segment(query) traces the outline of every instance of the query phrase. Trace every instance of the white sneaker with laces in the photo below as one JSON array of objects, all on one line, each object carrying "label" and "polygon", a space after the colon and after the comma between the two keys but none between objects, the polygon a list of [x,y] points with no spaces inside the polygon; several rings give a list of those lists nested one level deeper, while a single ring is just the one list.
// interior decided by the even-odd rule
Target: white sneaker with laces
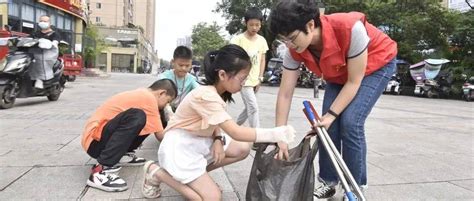
[{"label": "white sneaker with laces", "polygon": [[126,166],[140,166],[146,163],[146,159],[139,157],[136,156],[135,152],[129,152],[122,156],[122,157],[119,162],[119,165]]},{"label": "white sneaker with laces", "polygon": [[87,181],[87,185],[104,191],[111,192],[115,192],[124,191],[128,189],[127,183],[117,175],[111,173],[107,173],[103,171],[99,171],[101,172],[92,173]]},{"label": "white sneaker with laces", "polygon": [[323,182],[321,182],[319,186],[315,188],[314,192],[314,196],[318,198],[318,199],[329,198],[334,196],[336,192],[336,190],[335,186],[330,186]]}]

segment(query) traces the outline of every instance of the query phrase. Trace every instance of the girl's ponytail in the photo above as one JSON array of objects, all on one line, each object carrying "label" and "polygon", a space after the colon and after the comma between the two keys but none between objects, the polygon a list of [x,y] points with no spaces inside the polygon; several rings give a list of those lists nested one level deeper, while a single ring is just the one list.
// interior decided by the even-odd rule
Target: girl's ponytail
[{"label": "girl's ponytail", "polygon": [[[204,58],[203,64],[205,75],[204,85],[215,85],[219,80],[219,70],[223,70],[230,76],[234,76],[240,71],[251,66],[250,58],[244,49],[243,50],[240,46],[231,44],[223,47],[219,50],[209,52]],[[232,93],[225,91],[221,96],[225,102],[233,102]]]}]

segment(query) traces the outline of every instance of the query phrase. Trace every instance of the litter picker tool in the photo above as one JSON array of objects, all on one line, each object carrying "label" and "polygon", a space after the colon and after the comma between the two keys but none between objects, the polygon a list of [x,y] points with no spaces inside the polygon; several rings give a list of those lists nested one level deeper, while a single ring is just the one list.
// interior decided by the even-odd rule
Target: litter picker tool
[{"label": "litter picker tool", "polygon": [[[312,105],[309,101],[303,101],[304,108],[303,111],[310,122],[313,128],[316,132],[323,145],[324,149],[326,150],[335,169],[337,173],[349,201],[355,201],[356,199],[355,195],[357,196],[357,200],[366,201],[366,200],[359,187],[342,158],[339,152],[336,148],[329,135],[327,131],[324,127],[317,127],[313,126],[319,123],[321,119]],[[352,190],[355,190],[354,194]]]}]

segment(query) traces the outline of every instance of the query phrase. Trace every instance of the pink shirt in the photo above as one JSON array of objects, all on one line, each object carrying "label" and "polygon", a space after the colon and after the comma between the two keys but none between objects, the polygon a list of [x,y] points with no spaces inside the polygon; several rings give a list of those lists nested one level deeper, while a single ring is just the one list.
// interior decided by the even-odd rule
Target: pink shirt
[{"label": "pink shirt", "polygon": [[217,125],[233,118],[226,112],[226,104],[216,90],[215,86],[200,86],[189,93],[183,100],[177,109],[175,115],[172,117],[163,133],[165,133],[174,128],[184,129],[195,135],[206,137],[212,136],[214,130],[219,127]]}]

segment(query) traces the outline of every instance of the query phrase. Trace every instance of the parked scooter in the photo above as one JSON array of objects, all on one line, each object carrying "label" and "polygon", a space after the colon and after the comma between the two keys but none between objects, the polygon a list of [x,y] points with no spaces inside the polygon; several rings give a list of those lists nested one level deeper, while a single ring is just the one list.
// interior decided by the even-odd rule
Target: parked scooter
[{"label": "parked scooter", "polygon": [[394,74],[393,74],[386,87],[384,93],[388,93],[396,95],[400,95],[401,91],[400,84],[400,78],[396,73]]},{"label": "parked scooter", "polygon": [[462,87],[463,91],[463,99],[467,100],[465,101],[470,101],[474,100],[474,76],[471,76],[470,78],[466,80]]},{"label": "parked scooter", "polygon": [[[53,101],[58,100],[60,95],[64,88],[64,84],[60,82],[63,73],[64,63],[62,60],[58,59],[53,66],[54,77],[52,79],[43,81],[43,89],[38,89],[33,87],[33,82],[30,78],[28,71],[33,63],[35,62],[34,55],[29,52],[33,48],[40,48],[42,47],[47,48],[52,46],[52,42],[46,39],[20,38],[16,40],[16,50],[9,52],[5,60],[0,62],[0,109],[7,109],[13,107],[16,98],[25,98],[39,96],[47,96],[48,100]],[[0,38],[0,45],[8,44],[8,40],[12,38]]]},{"label": "parked scooter", "polygon": [[282,64],[283,62],[281,58],[271,58],[268,63],[264,74],[264,78],[263,82],[266,83],[267,83],[271,86],[279,85],[281,81],[281,74],[282,68],[281,70]]},{"label": "parked scooter", "polygon": [[301,64],[300,67],[300,73],[299,77],[297,81],[297,85],[302,87],[309,88],[313,88],[314,86],[314,81],[315,77],[313,73],[308,70],[304,64]]},{"label": "parked scooter", "polygon": [[426,97],[431,98],[436,97],[438,98],[443,97],[447,97],[449,96],[451,92],[452,78],[451,74],[448,72],[441,72],[438,76],[431,80],[429,79],[425,80],[425,84],[423,88],[424,91],[426,91]]},{"label": "parked scooter", "polygon": [[449,84],[450,84],[446,77],[439,80],[435,80],[439,73],[443,65],[451,61],[444,59],[426,59],[426,60],[410,66],[410,73],[412,77],[416,83],[414,93],[416,95],[425,96],[429,98],[438,97],[442,94],[449,94],[450,87]]}]

